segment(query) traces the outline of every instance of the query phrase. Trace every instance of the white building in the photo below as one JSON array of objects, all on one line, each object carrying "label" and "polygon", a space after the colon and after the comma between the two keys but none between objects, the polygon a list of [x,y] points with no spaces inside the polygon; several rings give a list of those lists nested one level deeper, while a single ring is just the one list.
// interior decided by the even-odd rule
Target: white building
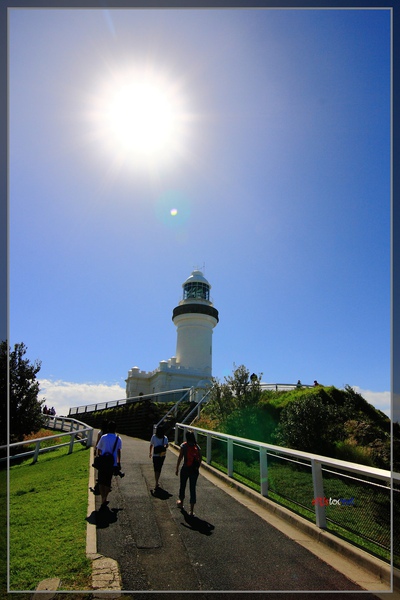
[{"label": "white building", "polygon": [[162,360],[156,369],[150,372],[142,371],[137,367],[130,368],[126,382],[126,390],[127,398],[183,388],[203,388],[208,386],[212,378],[212,339],[213,329],[218,322],[218,313],[210,300],[210,292],[211,286],[200,270],[194,270],[188,278],[182,285],[183,291],[183,298],[173,310],[172,319],[177,329],[176,355],[168,360]]}]

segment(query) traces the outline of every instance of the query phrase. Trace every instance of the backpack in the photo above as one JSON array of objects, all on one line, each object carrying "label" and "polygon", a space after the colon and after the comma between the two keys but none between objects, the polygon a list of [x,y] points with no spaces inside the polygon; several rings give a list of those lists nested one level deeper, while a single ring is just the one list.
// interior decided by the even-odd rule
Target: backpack
[{"label": "backpack", "polygon": [[95,457],[94,460],[93,467],[99,470],[104,470],[108,471],[113,469],[114,463],[114,454],[117,443],[119,436],[116,436],[116,440],[115,440],[112,453],[107,452]]},{"label": "backpack", "polygon": [[196,470],[199,469],[200,463],[200,453],[199,449],[198,444],[190,445],[186,442],[184,446],[185,460],[185,464],[187,467],[191,467]]}]

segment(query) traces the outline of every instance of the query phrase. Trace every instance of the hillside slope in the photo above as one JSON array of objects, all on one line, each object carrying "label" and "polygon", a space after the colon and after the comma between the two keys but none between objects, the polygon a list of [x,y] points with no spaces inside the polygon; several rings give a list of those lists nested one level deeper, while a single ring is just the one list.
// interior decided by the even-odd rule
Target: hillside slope
[{"label": "hillside slope", "polygon": [[[391,421],[385,414],[375,408],[349,386],[342,390],[332,387],[319,386],[314,388],[304,388],[281,392],[265,391],[249,406],[238,406],[229,398],[231,404],[229,413],[222,416],[220,410],[221,398],[211,400],[202,413],[201,418],[196,424],[200,427],[216,429],[230,434],[351,461],[387,469],[390,469],[391,437]],[[393,426],[393,444],[395,457],[400,455],[396,450],[400,447],[400,428],[396,422]],[[394,470],[400,470],[399,462],[395,461]]]}]

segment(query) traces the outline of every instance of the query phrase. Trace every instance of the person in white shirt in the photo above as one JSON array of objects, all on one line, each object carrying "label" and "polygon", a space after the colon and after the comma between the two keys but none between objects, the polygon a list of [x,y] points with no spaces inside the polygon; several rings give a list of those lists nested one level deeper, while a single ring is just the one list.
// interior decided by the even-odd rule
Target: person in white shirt
[{"label": "person in white shirt", "polygon": [[105,508],[108,504],[107,497],[111,490],[111,482],[114,471],[114,467],[120,467],[121,459],[121,455],[122,441],[120,437],[116,435],[116,426],[115,422],[111,421],[108,424],[108,432],[101,437],[97,445],[98,455],[109,454],[113,455],[113,459],[108,467],[99,469],[98,474],[98,479],[99,489],[102,501],[101,508]]}]

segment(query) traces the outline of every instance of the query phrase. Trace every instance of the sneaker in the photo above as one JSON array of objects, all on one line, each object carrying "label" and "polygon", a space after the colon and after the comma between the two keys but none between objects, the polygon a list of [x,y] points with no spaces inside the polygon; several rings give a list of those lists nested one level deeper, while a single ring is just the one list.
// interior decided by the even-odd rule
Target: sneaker
[{"label": "sneaker", "polygon": [[183,502],[180,500],[178,500],[177,503],[177,508],[183,509]]}]

